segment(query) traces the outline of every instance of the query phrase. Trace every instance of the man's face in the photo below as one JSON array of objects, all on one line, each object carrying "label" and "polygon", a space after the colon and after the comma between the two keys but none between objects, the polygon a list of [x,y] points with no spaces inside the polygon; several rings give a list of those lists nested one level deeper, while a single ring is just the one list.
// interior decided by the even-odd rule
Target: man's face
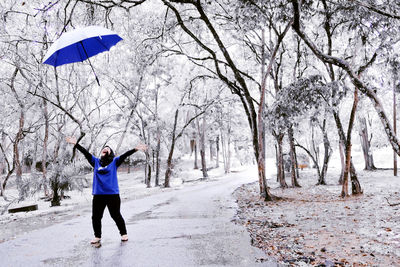
[{"label": "man's face", "polygon": [[106,148],[103,148],[101,152],[101,156],[106,156],[111,154],[111,151],[109,147],[104,147]]}]

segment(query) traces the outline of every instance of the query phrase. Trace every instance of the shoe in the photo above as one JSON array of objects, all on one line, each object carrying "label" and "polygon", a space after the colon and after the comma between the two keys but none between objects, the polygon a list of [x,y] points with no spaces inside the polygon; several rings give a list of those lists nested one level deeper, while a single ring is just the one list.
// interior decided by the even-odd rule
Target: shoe
[{"label": "shoe", "polygon": [[101,239],[102,238],[98,238],[96,236],[93,240],[92,239],[90,243],[92,244],[95,244],[100,243]]},{"label": "shoe", "polygon": [[128,241],[128,235],[126,234],[121,236],[121,241],[126,242],[124,241]]}]

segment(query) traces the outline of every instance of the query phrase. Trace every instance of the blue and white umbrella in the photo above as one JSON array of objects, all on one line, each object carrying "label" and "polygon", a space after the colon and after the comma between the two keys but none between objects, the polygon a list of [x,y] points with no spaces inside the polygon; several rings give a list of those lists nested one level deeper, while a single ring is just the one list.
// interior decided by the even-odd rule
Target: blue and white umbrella
[{"label": "blue and white umbrella", "polygon": [[[70,63],[81,62],[87,59],[95,74],[94,70],[89,58],[103,52],[110,50],[110,48],[123,39],[112,31],[99,26],[90,26],[88,27],[76,29],[62,34],[60,38],[54,42],[47,52],[43,62],[45,64],[51,65],[55,67]],[[95,73],[96,79],[99,85],[99,81]]]}]

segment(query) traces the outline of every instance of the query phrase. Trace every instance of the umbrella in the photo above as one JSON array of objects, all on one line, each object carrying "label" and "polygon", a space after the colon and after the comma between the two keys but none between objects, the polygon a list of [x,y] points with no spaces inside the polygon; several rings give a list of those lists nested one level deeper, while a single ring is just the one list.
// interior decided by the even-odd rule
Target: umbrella
[{"label": "umbrella", "polygon": [[60,38],[54,42],[47,52],[43,62],[45,64],[51,65],[55,67],[70,63],[81,62],[87,59],[95,75],[98,84],[100,85],[99,81],[89,58],[105,51],[108,51],[113,46],[123,39],[112,31],[102,27],[96,26],[88,26],[90,27],[79,28],[62,34]]}]

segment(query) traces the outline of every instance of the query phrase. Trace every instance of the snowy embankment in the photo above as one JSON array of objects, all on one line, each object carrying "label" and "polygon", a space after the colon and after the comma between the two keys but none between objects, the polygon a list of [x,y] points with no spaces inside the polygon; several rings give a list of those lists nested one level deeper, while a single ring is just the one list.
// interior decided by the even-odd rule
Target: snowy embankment
[{"label": "snowy embankment", "polygon": [[[295,188],[281,189],[272,175],[268,181],[271,188],[271,193],[283,199],[268,203],[259,198],[258,183],[241,186],[235,193],[239,207],[237,222],[246,226],[251,236],[253,245],[262,248],[269,255],[286,264],[298,266],[316,265],[327,266],[400,266],[400,206],[390,206],[386,198],[392,203],[400,203],[400,177],[393,177],[393,170],[361,171],[359,166],[358,176],[364,193],[358,196],[351,196],[344,199],[340,197],[341,186],[337,185],[339,174],[339,169],[331,168],[327,178],[328,186],[315,186],[318,180],[314,169],[307,169],[300,172],[300,183],[303,188]],[[376,162],[390,164],[390,158],[377,157]]]}]

